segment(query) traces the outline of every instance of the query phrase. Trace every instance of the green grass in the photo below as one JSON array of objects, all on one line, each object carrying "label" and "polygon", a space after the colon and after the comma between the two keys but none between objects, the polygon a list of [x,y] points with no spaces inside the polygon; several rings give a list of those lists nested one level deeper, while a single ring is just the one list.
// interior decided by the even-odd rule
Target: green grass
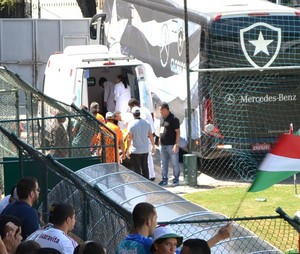
[{"label": "green grass", "polygon": [[[294,185],[276,185],[264,191],[253,193],[246,193],[248,187],[223,187],[215,189],[205,190],[194,193],[187,194],[183,197],[192,202],[215,212],[220,213],[232,218],[239,218],[265,216],[275,216],[279,214],[275,212],[277,207],[281,207],[290,217],[294,217],[294,215],[300,208],[299,204],[300,198],[294,194]],[[297,252],[288,252],[291,250],[297,250],[298,236],[297,232],[283,220],[275,219],[270,220],[238,221],[239,224],[247,228],[265,240],[269,242],[281,250],[285,253],[299,253]],[[262,198],[267,200],[264,202],[259,202],[255,199],[262,199]]]},{"label": "green grass", "polygon": [[[300,211],[300,205],[299,207],[300,198],[294,194],[294,185],[276,185],[266,190],[254,193],[246,193],[248,187],[225,187],[207,190],[194,193],[187,194],[183,197],[188,200],[201,206],[205,207],[210,210],[224,214],[229,217],[231,217],[236,214],[234,217],[248,217],[259,216],[278,215],[275,211],[276,207],[281,207],[286,213],[292,217],[294,216],[295,212]],[[267,202],[260,202],[256,201],[256,198],[265,198]],[[240,208],[238,210],[239,204]]]}]

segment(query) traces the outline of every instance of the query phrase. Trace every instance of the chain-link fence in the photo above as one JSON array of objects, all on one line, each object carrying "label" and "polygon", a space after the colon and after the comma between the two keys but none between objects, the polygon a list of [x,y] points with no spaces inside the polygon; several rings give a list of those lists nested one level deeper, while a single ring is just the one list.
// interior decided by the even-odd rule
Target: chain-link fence
[{"label": "chain-link fence", "polygon": [[300,107],[299,66],[291,67],[273,67],[255,69],[251,68],[203,69],[193,70],[198,73],[199,86],[196,82],[194,89],[198,90],[197,97],[195,92],[191,92],[192,122],[191,130],[192,140],[192,152],[198,155],[200,159],[200,171],[221,179],[243,180],[248,181],[253,180],[261,161],[270,150],[281,134],[290,132],[290,124],[292,123],[295,131],[300,128],[299,105]]},{"label": "chain-link fence", "polygon": [[[198,238],[208,240],[210,239],[209,235],[215,235],[221,227],[234,220],[233,225],[239,225],[233,227],[231,238],[217,243],[212,249],[212,253],[261,253],[298,253],[298,242],[299,236],[296,230],[293,228],[279,216],[266,216],[262,217],[237,218],[220,220],[205,220],[177,222],[161,222],[161,224],[170,224],[174,230],[180,234],[184,234],[186,238]],[[248,241],[253,235],[254,233],[257,239],[253,241]]]},{"label": "chain-link fence", "polygon": [[[2,127],[4,127],[15,134],[27,143],[46,154],[50,154],[57,158],[74,158],[81,159],[93,157],[97,157],[99,162],[106,162],[109,157],[114,159],[118,157],[118,152],[115,133],[97,120],[96,116],[89,113],[86,108],[80,109],[74,106],[70,106],[47,97],[28,85],[17,76],[5,69],[0,69],[0,80],[1,94],[0,98],[2,106],[0,112],[1,118],[0,122]],[[1,158],[18,156],[18,152],[1,134],[1,149],[0,147]],[[0,187],[4,188],[3,163],[1,163],[1,178]],[[24,104],[20,105],[19,97],[23,98]]]},{"label": "chain-link fence", "polygon": [[100,164],[87,167],[80,170],[75,173],[61,164],[51,156],[47,156],[32,147],[14,135],[8,132],[1,126],[0,131],[9,138],[15,148],[20,151],[21,163],[26,164],[26,159],[33,158],[38,169],[38,173],[33,173],[33,166],[24,169],[24,175],[36,175],[40,180],[42,202],[39,210],[47,222],[49,208],[52,203],[61,202],[67,202],[73,204],[76,212],[76,225],[72,233],[81,240],[94,240],[103,243],[107,248],[109,254],[114,253],[118,244],[126,235],[132,227],[131,212],[137,202],[145,201],[152,202],[161,218],[174,217],[171,221],[160,221],[159,224],[170,224],[176,232],[186,239],[193,238],[200,238],[208,240],[217,233],[220,228],[230,222],[234,225],[231,238],[219,242],[212,249],[212,253],[297,253],[298,232],[282,217],[276,216],[226,219],[223,215],[217,214],[199,207],[168,191],[154,183],[117,164]]},{"label": "chain-link fence", "polygon": [[[198,156],[198,170],[220,180],[238,180],[251,181],[254,177],[261,161],[276,141],[280,134],[288,131],[291,122],[296,130],[300,127],[299,116],[299,92],[297,67],[270,67],[259,69],[248,68],[238,69],[206,69],[196,70],[200,84],[206,84],[192,88],[191,99],[193,111],[190,118],[192,122],[192,152]],[[87,158],[91,156],[99,156],[99,161],[103,162],[108,161],[110,153],[117,157],[116,140],[114,134],[105,127],[86,111],[58,102],[43,95],[7,70],[0,68],[1,101],[5,107],[0,108],[1,124],[24,139],[28,143],[47,154],[49,153],[57,157],[77,157]],[[2,142],[2,146],[0,150],[2,157],[16,156],[15,152]],[[20,111],[19,98],[23,98],[25,102]],[[4,187],[3,174],[0,187]],[[61,130],[60,125],[64,126],[65,131]],[[100,131],[104,135],[98,135]],[[180,108],[182,114],[184,109]]]},{"label": "chain-link fence", "polygon": [[88,184],[71,170],[60,163],[51,156],[40,152],[19,138],[14,134],[9,133],[6,129],[0,126],[1,131],[6,140],[14,149],[19,151],[20,158],[19,169],[22,167],[22,176],[28,175],[36,177],[40,184],[41,192],[40,199],[41,201],[39,210],[43,221],[47,223],[49,216],[49,212],[51,204],[59,202],[68,202],[72,204],[76,211],[76,226],[73,233],[81,240],[93,239],[97,234],[97,239],[109,248],[113,248],[124,236],[128,230],[127,223],[130,219],[130,214],[107,201],[107,197],[99,191]]},{"label": "chain-link fence", "polygon": [[[43,218],[47,220],[49,203],[60,201],[67,201],[74,204],[77,214],[77,224],[74,233],[83,240],[88,239],[98,240],[108,247],[109,253],[113,253],[117,244],[127,233],[131,226],[130,209],[125,209],[117,202],[112,202],[113,195],[106,194],[78,176],[71,170],[54,160],[50,155],[59,160],[72,160],[85,161],[91,158],[96,158],[95,162],[106,162],[106,153],[117,153],[115,135],[88,112],[53,100],[44,96],[5,69],[0,69],[1,101],[5,107],[1,107],[1,131],[9,130],[5,135],[1,134],[1,158],[16,157],[22,171],[18,176],[28,175],[36,175],[42,183],[41,211]],[[289,131],[280,127],[293,122],[298,126],[297,114],[298,102],[294,103],[291,96],[298,93],[298,87],[293,85],[297,75],[289,75],[285,82],[289,84],[289,90],[282,90],[280,75],[270,75],[271,82],[278,81],[275,91],[262,84],[262,74],[255,74],[247,87],[254,88],[247,91],[247,95],[242,94],[239,80],[231,79],[226,87],[223,75],[219,73],[214,78],[212,74],[205,77],[216,81],[213,86],[208,86],[206,91],[201,91],[207,96],[197,112],[199,121],[205,116],[211,116],[211,122],[202,123],[204,130],[194,148],[197,153],[202,154],[200,167],[201,171],[225,180],[234,175],[235,179],[251,179],[257,170],[257,166],[269,145],[276,140],[274,134]],[[297,249],[297,232],[281,218],[277,217],[235,219],[235,230],[232,238],[215,247],[214,253],[283,253]],[[195,237],[205,238],[212,235],[225,221],[220,220],[204,221],[178,223],[173,227],[181,234],[188,238]],[[265,101],[255,104],[247,100],[265,100],[256,94],[260,91],[274,93],[285,98],[278,107],[274,107],[272,101]],[[238,95],[233,105],[226,105],[227,93]],[[24,165],[33,158],[38,165],[34,174],[32,164],[29,170]],[[138,182],[140,189],[145,192],[149,191],[147,179],[142,182]],[[24,97],[26,107],[20,112],[19,97]],[[153,199],[162,201],[159,189]],[[98,178],[97,174],[87,176],[93,180]],[[263,138],[263,133],[268,133],[267,138]],[[124,180],[130,183],[127,174]],[[115,182],[111,179],[106,186]],[[131,208],[136,204],[129,201]],[[123,193],[118,193],[118,197],[123,197]],[[2,172],[2,188],[4,183]],[[12,138],[7,140],[6,135]],[[214,153],[211,159],[207,158]],[[81,140],[76,143],[76,138]],[[12,131],[15,135],[9,135]]]}]

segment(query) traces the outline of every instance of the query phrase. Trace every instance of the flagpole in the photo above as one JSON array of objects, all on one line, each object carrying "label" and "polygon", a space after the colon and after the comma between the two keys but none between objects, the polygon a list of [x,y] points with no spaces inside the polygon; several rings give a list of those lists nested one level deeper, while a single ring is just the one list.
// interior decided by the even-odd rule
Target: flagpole
[{"label": "flagpole", "polygon": [[[297,178],[295,173],[293,177],[294,185],[294,194],[297,195],[298,195],[297,186],[296,178]],[[294,132],[293,127],[293,123],[290,123],[289,134],[293,134],[293,130]],[[300,242],[300,239],[299,240]]]},{"label": "flagpole", "polygon": [[298,231],[298,253],[300,253],[300,233]]},{"label": "flagpole", "polygon": [[296,177],[297,179],[296,174],[294,174],[294,194],[297,195],[298,195],[297,188],[297,184],[296,179]]},{"label": "flagpole", "polygon": [[238,211],[239,211],[242,205],[242,204],[246,198],[246,197],[248,193],[248,191],[246,191],[240,201],[238,205],[236,210],[234,212],[231,217],[233,220],[237,215]]}]

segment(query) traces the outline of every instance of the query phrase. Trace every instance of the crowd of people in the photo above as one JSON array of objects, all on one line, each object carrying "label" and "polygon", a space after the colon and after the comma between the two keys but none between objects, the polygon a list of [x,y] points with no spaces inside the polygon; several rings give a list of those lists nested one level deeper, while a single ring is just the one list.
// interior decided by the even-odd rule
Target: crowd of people
[{"label": "crowd of people", "polygon": [[[49,209],[49,213],[48,223],[45,225],[38,215],[37,211],[33,206],[36,202],[39,196],[39,187],[37,179],[33,177],[24,177],[20,179],[15,187],[18,197],[6,205],[0,216],[0,254],[106,254],[107,250],[103,243],[91,240],[87,241],[83,241],[76,237],[70,232],[75,228],[76,219],[75,210],[71,204],[62,202],[52,204]],[[184,240],[182,236],[175,232],[170,225],[157,225],[157,219],[158,217],[156,209],[152,204],[146,202],[142,202],[135,205],[132,214],[132,220],[133,226],[132,230],[119,244],[115,250],[108,250],[117,254],[131,253],[146,254],[210,254],[210,248],[219,242],[232,236],[232,225],[230,223],[220,228],[218,232],[208,241],[201,239],[190,239]]]},{"label": "crowd of people", "polygon": [[41,219],[38,212],[34,207],[39,198],[40,189],[37,179],[33,177],[22,177],[12,189],[11,194],[7,195],[9,199],[3,198],[0,203],[3,208],[0,218],[0,253],[5,254],[89,254],[93,253],[98,254],[105,254],[106,250],[100,243],[93,241],[81,242],[76,238],[77,242],[69,235],[76,223],[75,215],[75,211],[72,205],[67,203],[53,203],[49,209],[49,219],[46,225]]},{"label": "crowd of people", "polygon": [[[127,103],[131,96],[131,89],[122,74],[117,75],[115,83],[107,81],[107,79],[103,77],[100,78],[99,83],[99,89],[103,89],[103,93],[99,99],[100,103],[94,102],[90,103],[89,111],[96,119],[104,124],[107,123],[103,115],[106,112],[123,111],[127,109]],[[95,147],[97,146],[97,138],[88,127],[88,124],[81,121],[76,121],[72,129],[72,147],[77,147],[71,150],[74,157],[79,156],[90,156],[94,149],[89,149],[90,146]],[[69,153],[68,152],[70,145],[68,134],[64,125],[66,119],[63,113],[59,112],[55,116],[55,120],[51,128],[49,140],[49,145],[53,148],[49,153],[55,157],[68,157]],[[89,110],[87,105],[81,105],[81,109]],[[93,138],[88,138],[93,134]]]},{"label": "crowd of people", "polygon": [[[96,102],[91,103],[89,111],[116,135],[118,150],[116,151],[110,138],[111,132],[107,131],[96,134],[88,130],[85,124],[76,121],[72,130],[74,137],[71,145],[77,148],[72,153],[79,153],[85,147],[86,156],[90,154],[94,143],[103,142],[107,145],[97,150],[98,155],[104,155],[107,162],[114,162],[121,163],[128,158],[131,163],[131,169],[135,172],[152,181],[155,180],[153,157],[156,151],[154,123],[153,118],[149,109],[142,107],[137,99],[131,98],[130,88],[122,75],[118,75],[115,84],[102,77],[99,82],[103,87],[103,106]],[[33,177],[22,177],[9,195],[0,201],[0,254],[37,253],[88,254],[106,254],[106,249],[102,244],[94,241],[80,242],[75,241],[69,234],[75,226],[75,210],[71,204],[61,203],[53,204],[49,210],[49,223],[44,226],[34,205],[38,201],[40,190],[37,179]],[[210,248],[223,239],[230,237],[232,228],[231,224],[222,227],[217,234],[207,241],[200,239],[188,239],[183,242],[183,237],[179,235],[169,226],[157,226],[157,213],[155,207],[148,203],[139,203],[134,207],[132,215],[133,230],[119,245],[114,251],[118,254],[130,253],[149,254],[179,253],[184,254],[210,254]],[[161,103],[160,108],[161,117],[160,121],[159,142],[161,162],[162,178],[158,185],[164,186],[168,185],[168,167],[171,162],[173,169],[173,186],[178,186],[180,173],[179,158],[180,125],[178,118],[171,112],[168,103]],[[51,150],[52,155],[58,157],[67,157],[66,149],[68,141],[67,133],[64,127],[65,117],[58,113],[53,127],[51,131],[51,146],[57,148]],[[100,111],[101,107],[107,109],[104,118]],[[82,109],[89,110],[83,104]]]},{"label": "crowd of people", "polygon": [[[158,144],[160,153],[162,176],[161,180],[158,184],[162,186],[168,186],[169,175],[168,171],[170,162],[173,168],[173,173],[172,186],[178,186],[180,173],[179,156],[180,126],[179,119],[171,112],[168,104],[163,102],[160,106],[161,117],[160,122],[159,137],[155,129],[153,116],[148,108],[141,106],[139,101],[135,98],[131,98],[131,89],[123,75],[118,75],[116,79],[115,83],[109,81],[104,77],[100,77],[99,84],[103,89],[102,103],[92,102],[89,108],[83,104],[80,108],[89,111],[103,125],[101,126],[102,132],[93,132],[88,126],[88,118],[85,123],[81,120],[72,124],[72,149],[68,149],[69,147],[68,135],[64,125],[66,119],[63,114],[57,113],[55,122],[51,130],[51,134],[50,145],[52,146],[51,153],[54,157],[68,157],[68,150],[72,150],[72,157],[82,157],[94,155],[100,156],[107,163],[111,163],[115,162],[123,164],[137,173],[152,181],[156,179],[153,156],[156,151],[156,144]],[[117,141],[117,151],[114,146],[114,133]],[[104,124],[108,128],[103,128]],[[154,142],[159,139],[159,143]]]}]

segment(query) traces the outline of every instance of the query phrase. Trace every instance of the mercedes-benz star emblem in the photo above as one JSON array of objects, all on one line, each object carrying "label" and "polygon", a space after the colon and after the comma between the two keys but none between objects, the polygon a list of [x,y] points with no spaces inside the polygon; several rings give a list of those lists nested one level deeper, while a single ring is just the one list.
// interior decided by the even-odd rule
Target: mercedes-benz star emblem
[{"label": "mercedes-benz star emblem", "polygon": [[229,105],[233,105],[235,102],[235,98],[233,94],[227,94],[224,99],[225,100],[225,104]]},{"label": "mercedes-benz star emblem", "polygon": [[170,50],[170,44],[169,46],[170,41],[168,28],[167,24],[164,24],[161,31],[161,35],[160,52],[160,61],[162,66],[165,68],[168,62]]}]

